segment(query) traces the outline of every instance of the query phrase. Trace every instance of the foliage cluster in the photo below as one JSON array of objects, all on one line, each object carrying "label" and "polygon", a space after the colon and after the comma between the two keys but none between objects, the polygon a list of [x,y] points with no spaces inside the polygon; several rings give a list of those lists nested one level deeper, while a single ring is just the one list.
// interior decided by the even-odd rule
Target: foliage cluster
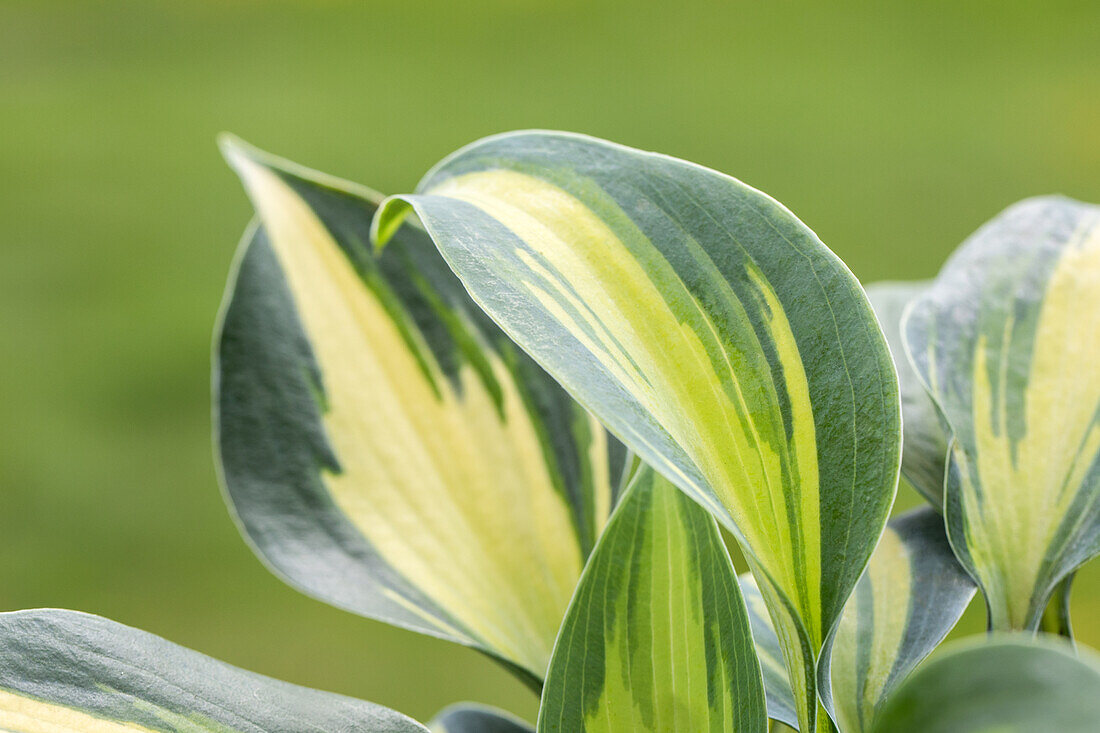
[{"label": "foliage cluster", "polygon": [[[1073,646],[1068,601],[1074,572],[1100,549],[1100,207],[1052,197],[1018,202],[977,231],[930,282],[861,284],[789,209],[731,177],[679,160],[568,133],[523,132],[490,137],[457,151],[430,170],[413,194],[391,197],[296,166],[228,138],[222,146],[258,212],[241,245],[218,329],[214,369],[217,446],[227,500],[247,539],[271,570],[310,596],[356,613],[472,647],[498,660],[539,694],[541,731],[935,731],[1088,731],[1100,717],[1100,657]],[[0,613],[0,729],[11,731],[424,731],[422,724],[380,706],[259,677],[102,618],[64,610]],[[530,731],[529,725],[499,711],[467,703],[443,711],[429,728],[442,733]],[[980,589],[991,634],[950,645],[925,664]],[[901,471],[930,504],[888,521]],[[737,576],[726,540],[740,549],[751,571]]]}]

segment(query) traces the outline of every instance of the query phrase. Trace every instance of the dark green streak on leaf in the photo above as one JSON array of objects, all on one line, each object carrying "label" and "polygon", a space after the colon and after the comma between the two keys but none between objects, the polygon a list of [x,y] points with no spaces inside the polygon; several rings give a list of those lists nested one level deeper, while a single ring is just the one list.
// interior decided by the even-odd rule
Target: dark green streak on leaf
[{"label": "dark green streak on leaf", "polygon": [[752,647],[748,619],[732,568],[713,518],[650,469],[643,469],[626,492],[592,555],[559,636],[544,691],[538,730],[560,732],[637,730],[664,731],[675,720],[679,730],[763,731],[766,718],[759,665]]}]

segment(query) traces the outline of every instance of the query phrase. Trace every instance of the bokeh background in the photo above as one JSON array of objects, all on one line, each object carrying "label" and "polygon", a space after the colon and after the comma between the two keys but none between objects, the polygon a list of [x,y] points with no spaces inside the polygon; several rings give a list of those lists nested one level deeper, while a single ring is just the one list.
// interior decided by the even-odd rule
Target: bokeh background
[{"label": "bokeh background", "polygon": [[[243,543],[222,504],[211,457],[208,372],[211,334],[229,262],[251,209],[219,155],[213,137],[223,129],[299,162],[391,192],[408,190],[432,163],[464,142],[507,129],[537,127],[576,130],[688,158],[737,176],[783,200],[866,281],[932,277],[947,254],[975,227],[1018,198],[1053,192],[1100,201],[1100,4],[1094,2],[747,3],[562,0],[249,1],[245,0],[0,0],[0,603],[0,610],[57,605],[97,612],[268,675],[371,699],[424,719],[448,702],[472,698],[533,716],[536,699],[497,666],[473,652],[352,616],[301,596],[268,574]],[[1081,573],[1073,600],[1080,640],[1100,647],[1100,561]],[[980,631],[984,613],[976,602],[959,633]],[[917,501],[903,488],[901,507]]]}]

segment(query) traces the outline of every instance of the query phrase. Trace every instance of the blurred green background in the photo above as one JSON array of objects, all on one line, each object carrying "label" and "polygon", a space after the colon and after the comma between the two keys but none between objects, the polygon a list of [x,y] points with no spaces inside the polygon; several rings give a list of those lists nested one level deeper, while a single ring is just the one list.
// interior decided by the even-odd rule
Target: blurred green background
[{"label": "blurred green background", "polygon": [[[751,3],[498,0],[367,2],[0,0],[0,576],[0,609],[61,605],[100,613],[265,674],[372,699],[424,719],[451,700],[477,699],[532,716],[536,700],[507,674],[476,653],[354,617],[301,596],[268,574],[242,542],[222,504],[211,459],[208,373],[210,336],[230,258],[251,210],[213,144],[222,129],[308,165],[388,191],[408,190],[433,162],[465,142],[502,130],[535,127],[576,130],[684,157],[735,175],[783,200],[864,280],[929,277],[961,239],[1003,207],[1024,196],[1055,192],[1100,201],[1100,3],[1092,2]],[[1083,642],[1100,647],[1100,562],[1083,571],[1073,600],[1076,625]],[[967,633],[983,627],[977,602],[962,625]],[[917,501],[905,488],[901,505]]]}]

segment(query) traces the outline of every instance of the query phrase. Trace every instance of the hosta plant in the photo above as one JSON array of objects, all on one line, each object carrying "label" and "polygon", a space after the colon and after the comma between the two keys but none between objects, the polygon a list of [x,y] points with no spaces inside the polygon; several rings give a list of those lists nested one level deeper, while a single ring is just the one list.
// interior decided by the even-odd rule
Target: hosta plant
[{"label": "hosta plant", "polygon": [[[501,662],[541,696],[536,730],[541,731],[974,731],[1086,731],[1100,718],[1100,661],[1041,629],[1070,636],[1068,597],[1073,570],[1100,551],[1100,386],[1089,358],[1100,351],[1100,218],[1097,208],[1061,199],[1034,200],[1013,207],[967,241],[934,282],[861,287],[843,263],[786,207],[733,178],[690,163],[573,134],[526,131],[484,139],[446,157],[407,195],[391,197],[293,165],[228,138],[222,146],[258,213],[241,244],[219,327],[214,371],[217,445],[227,499],[248,541],[272,570],[305,593],[350,611],[469,646]],[[209,731],[423,731],[421,724],[381,707],[258,677],[103,619],[61,610],[0,614],[0,730]],[[448,733],[530,731],[531,726],[500,711],[466,703],[443,711],[429,727]],[[994,633],[928,657],[953,627],[980,588]],[[890,519],[900,469],[932,505]],[[738,576],[729,551],[734,543],[749,571]]]}]

